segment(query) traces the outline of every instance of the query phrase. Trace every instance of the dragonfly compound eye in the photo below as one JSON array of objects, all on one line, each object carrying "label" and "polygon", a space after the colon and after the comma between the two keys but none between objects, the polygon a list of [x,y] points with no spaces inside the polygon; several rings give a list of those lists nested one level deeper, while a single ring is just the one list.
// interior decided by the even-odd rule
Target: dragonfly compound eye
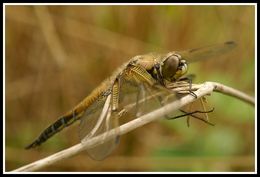
[{"label": "dragonfly compound eye", "polygon": [[177,68],[179,68],[180,60],[177,55],[172,54],[174,55],[172,55],[168,57],[163,61],[162,70],[162,74],[163,78],[169,80],[173,77],[174,77],[176,73],[179,69]]}]

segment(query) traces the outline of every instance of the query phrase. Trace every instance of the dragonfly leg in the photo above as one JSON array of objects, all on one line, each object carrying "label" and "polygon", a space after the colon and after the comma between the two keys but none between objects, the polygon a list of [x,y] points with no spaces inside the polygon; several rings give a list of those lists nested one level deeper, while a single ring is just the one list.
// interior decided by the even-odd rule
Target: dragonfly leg
[{"label": "dragonfly leg", "polygon": [[184,81],[188,82],[189,86],[189,94],[190,94],[195,98],[197,98],[197,96],[192,90],[192,79],[196,77],[195,76],[194,74],[191,74],[187,76],[179,79],[179,81]]},{"label": "dragonfly leg", "polygon": [[[210,113],[214,111],[214,108],[212,108],[212,109],[208,111],[204,110],[206,111],[201,111],[197,110],[190,113],[189,113],[185,111],[180,109],[180,111],[184,113],[184,114],[188,114],[194,118],[196,118],[205,122],[209,124],[210,125],[214,126],[214,124],[210,123],[208,119],[207,113]],[[206,120],[198,116],[195,115],[193,115],[197,113],[201,113],[206,114]]]},{"label": "dragonfly leg", "polygon": [[170,117],[167,115],[164,116],[168,119],[168,120],[181,118],[182,117],[188,116],[192,116],[192,117],[202,121],[212,126],[213,126],[215,125],[206,120],[202,118],[195,115],[193,114],[200,113],[210,113],[214,111],[214,108],[210,109],[212,110],[206,111],[201,111],[197,110],[192,112],[187,112],[183,110],[180,109],[180,111],[184,113],[184,114],[178,116]]},{"label": "dragonfly leg", "polygon": [[115,111],[117,111],[119,104],[119,97],[120,87],[119,80],[120,82],[119,78],[117,78],[114,83],[112,89],[112,109],[113,113]]},{"label": "dragonfly leg", "polygon": [[[112,127],[115,127],[115,134],[117,135],[115,140],[115,144],[118,144],[119,142],[119,133],[120,133],[118,128],[119,126],[119,118],[126,113],[122,110],[118,112],[120,97],[120,79],[118,76],[115,81],[112,88],[112,106],[112,114],[117,114],[113,120],[110,120],[112,124]],[[110,117],[109,115],[106,119],[108,121]],[[108,122],[107,123],[108,125]]]}]

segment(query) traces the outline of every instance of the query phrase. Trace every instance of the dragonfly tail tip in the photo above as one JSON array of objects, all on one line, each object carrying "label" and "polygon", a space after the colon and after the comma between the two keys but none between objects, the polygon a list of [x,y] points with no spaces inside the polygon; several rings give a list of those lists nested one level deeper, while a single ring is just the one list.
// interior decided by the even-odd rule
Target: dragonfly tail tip
[{"label": "dragonfly tail tip", "polygon": [[27,150],[37,147],[39,144],[36,142],[34,142],[30,144],[25,147],[26,151]]}]

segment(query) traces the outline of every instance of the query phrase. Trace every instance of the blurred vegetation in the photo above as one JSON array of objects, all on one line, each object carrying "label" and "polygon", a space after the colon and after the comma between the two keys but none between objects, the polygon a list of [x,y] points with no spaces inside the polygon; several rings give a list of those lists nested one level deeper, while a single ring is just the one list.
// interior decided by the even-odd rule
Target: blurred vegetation
[{"label": "blurred vegetation", "polygon": [[[199,47],[229,40],[233,40],[238,43],[238,47],[227,55],[190,65],[190,73],[196,73],[195,83],[214,81],[222,83],[254,96],[255,90],[255,58],[254,54],[255,6],[250,6],[5,6],[5,14],[5,154],[5,170],[9,171],[69,147],[79,142],[78,136],[77,125],[62,131],[37,149],[27,151],[23,148],[38,136],[41,131],[74,106],[92,91],[100,82],[106,78],[119,66],[133,56],[150,52],[181,50]],[[214,112],[209,115],[211,122],[215,123],[214,128],[192,118],[190,128],[186,124],[186,118],[172,121],[163,120],[148,124],[122,137],[120,145],[105,161],[93,161],[84,153],[58,163],[42,170],[43,171],[190,171],[255,171],[255,140],[254,108],[236,99],[215,92],[208,99],[210,106],[215,108]]]}]

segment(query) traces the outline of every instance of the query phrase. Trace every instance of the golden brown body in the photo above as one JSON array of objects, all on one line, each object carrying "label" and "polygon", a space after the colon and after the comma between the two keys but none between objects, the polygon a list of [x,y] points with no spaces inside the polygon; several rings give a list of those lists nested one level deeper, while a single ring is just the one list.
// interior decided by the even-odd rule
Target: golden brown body
[{"label": "golden brown body", "polygon": [[[125,63],[114,72],[111,77],[104,81],[81,102],[70,111],[61,117],[42,132],[38,138],[32,143],[25,148],[28,149],[38,146],[55,134],[76,121],[81,119],[82,116],[89,116],[89,119],[98,119],[99,116],[95,117],[89,115],[95,115],[95,112],[104,106],[104,104],[108,96],[111,95],[111,99],[110,103],[113,112],[117,112],[120,99],[121,90],[125,82],[137,85],[144,83],[151,87],[157,86],[161,87],[165,87],[165,82],[174,82],[176,81],[187,72],[187,65],[186,60],[194,61],[211,57],[217,54],[224,53],[235,47],[235,43],[231,41],[211,46],[179,52],[171,52],[167,54],[154,54],[154,53],[136,56]],[[96,121],[90,125],[95,128]],[[86,132],[92,132],[90,127]]]}]

